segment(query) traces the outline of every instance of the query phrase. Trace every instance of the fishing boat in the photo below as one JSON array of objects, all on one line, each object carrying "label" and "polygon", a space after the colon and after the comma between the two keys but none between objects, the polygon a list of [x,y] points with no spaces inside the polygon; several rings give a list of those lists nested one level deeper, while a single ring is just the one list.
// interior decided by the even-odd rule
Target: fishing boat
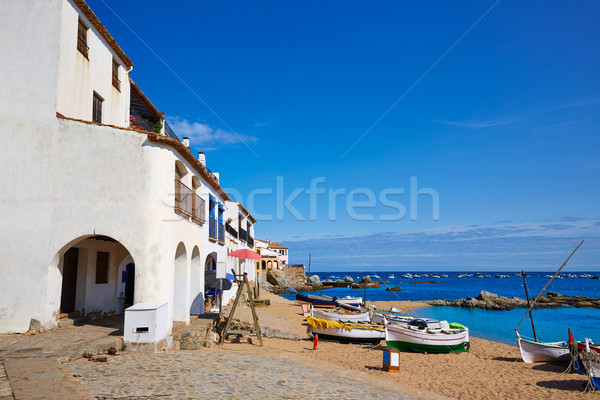
[{"label": "fishing boat", "polygon": [[310,294],[306,295],[300,293],[296,294],[295,302],[300,305],[305,304],[311,304],[315,307],[326,308],[332,308],[337,307],[337,303],[334,301],[325,299],[319,296],[311,295]]},{"label": "fishing boat", "polygon": [[[570,358],[568,343],[564,341],[549,342],[545,342],[538,340],[533,319],[532,312],[533,306],[542,295],[547,288],[554,279],[559,276],[560,272],[583,243],[584,239],[580,243],[563,263],[554,275],[548,275],[550,279],[534,300],[530,301],[526,278],[526,275],[523,270],[521,273],[523,281],[523,285],[528,305],[528,309],[523,316],[515,328],[517,338],[517,342],[523,361],[527,363],[544,362],[561,362],[568,361]],[[530,317],[534,339],[535,340],[523,339],[518,330],[519,326],[528,315]]]},{"label": "fishing boat", "polygon": [[600,389],[600,346],[593,344],[590,339],[586,338],[583,343],[575,341],[570,330],[569,331],[569,345],[571,357],[571,364],[566,372],[570,371],[571,365],[580,374],[588,376],[588,383],[585,391]]},{"label": "fishing boat", "polygon": [[570,359],[570,354],[567,342],[565,341],[551,342],[544,342],[526,339],[521,337],[521,336],[517,329],[517,342],[522,359],[525,363],[548,362],[568,362]]},{"label": "fishing boat", "polygon": [[328,310],[323,310],[313,309],[312,313],[312,317],[319,319],[329,320],[333,321],[352,322],[370,322],[369,310],[354,312],[342,309]]},{"label": "fishing boat", "polygon": [[385,324],[385,338],[388,346],[400,351],[416,352],[439,353],[468,352],[470,346],[468,328],[456,323],[449,323],[446,321],[441,321],[442,329],[427,328],[421,325],[405,325]]},{"label": "fishing boat", "polygon": [[310,316],[306,318],[309,325],[309,329],[313,335],[318,334],[320,339],[330,339],[345,342],[371,342],[378,343],[385,338],[385,328],[381,325],[365,323],[348,323],[314,318]]},{"label": "fishing boat", "polygon": [[321,298],[328,301],[334,301],[340,304],[353,305],[358,305],[362,303],[363,299],[362,297],[354,297],[348,296],[341,298],[343,297],[332,297],[321,294],[320,298]]}]

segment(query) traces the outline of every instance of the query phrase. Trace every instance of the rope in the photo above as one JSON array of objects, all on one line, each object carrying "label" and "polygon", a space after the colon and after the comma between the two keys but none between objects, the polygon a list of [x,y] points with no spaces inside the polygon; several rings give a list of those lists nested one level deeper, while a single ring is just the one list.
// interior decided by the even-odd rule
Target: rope
[{"label": "rope", "polygon": [[574,370],[580,369],[579,364],[579,356],[578,345],[577,341],[573,340],[568,345],[571,358],[569,365],[565,371],[561,374],[566,374],[571,372]]},{"label": "rope", "polygon": [[591,349],[590,351],[584,351],[582,359],[584,365],[587,373],[588,380],[586,388],[583,392],[592,392],[596,391],[596,387],[593,381],[594,377],[596,379],[600,378],[594,375],[596,375],[595,369],[600,369],[600,355]]}]

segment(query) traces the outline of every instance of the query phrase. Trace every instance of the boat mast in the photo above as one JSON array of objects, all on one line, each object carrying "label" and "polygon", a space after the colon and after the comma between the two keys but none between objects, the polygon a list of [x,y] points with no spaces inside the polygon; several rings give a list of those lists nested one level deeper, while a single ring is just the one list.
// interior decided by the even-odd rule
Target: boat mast
[{"label": "boat mast", "polygon": [[308,269],[306,285],[306,294],[308,297],[308,291],[310,283],[310,278],[311,260],[311,254],[309,254],[309,260]]},{"label": "boat mast", "polygon": [[[533,302],[533,304],[535,304],[550,284],[560,272],[570,259],[584,242],[586,240],[585,239],[580,242],[580,243],[570,255],[564,262],[554,275],[544,287],[540,292]],[[530,306],[517,325],[515,329],[516,331],[520,325],[531,310],[531,306]]]},{"label": "boat mast", "polygon": [[528,291],[526,280],[526,275],[522,269],[522,276],[524,284],[524,288],[528,305],[529,311],[529,315],[531,322],[534,338],[535,341],[538,342],[536,332],[532,315],[532,308]]}]

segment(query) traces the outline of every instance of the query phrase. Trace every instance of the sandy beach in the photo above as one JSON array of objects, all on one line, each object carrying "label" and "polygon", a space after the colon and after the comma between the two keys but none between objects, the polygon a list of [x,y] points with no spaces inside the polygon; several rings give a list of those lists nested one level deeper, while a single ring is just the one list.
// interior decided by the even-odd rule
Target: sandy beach
[{"label": "sandy beach", "polygon": [[[527,399],[592,398],[595,394],[583,393],[586,377],[575,373],[563,374],[566,367],[542,363],[526,364],[521,361],[517,347],[477,338],[471,338],[471,350],[467,353],[445,354],[430,354],[400,353],[400,373],[389,373],[381,371],[383,340],[379,346],[335,343],[320,341],[317,350],[312,350],[312,344],[307,333],[307,325],[302,316],[300,307],[280,296],[264,293],[261,297],[271,299],[271,306],[262,308],[260,312],[291,319],[303,340],[293,341],[264,337],[264,347],[243,343],[225,343],[225,349],[273,353],[284,353],[294,362],[305,364],[310,367],[326,370],[334,364],[368,377],[373,382],[388,384],[392,387],[401,387],[407,394],[421,398],[434,398],[445,397],[465,399]],[[396,307],[406,311],[428,305],[424,303],[403,301],[373,302],[378,308],[385,309]]]}]

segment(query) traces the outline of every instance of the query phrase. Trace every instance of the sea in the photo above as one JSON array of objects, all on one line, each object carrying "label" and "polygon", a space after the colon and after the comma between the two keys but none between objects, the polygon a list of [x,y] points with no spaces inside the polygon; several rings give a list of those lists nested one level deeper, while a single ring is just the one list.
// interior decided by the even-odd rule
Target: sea
[{"label": "sea", "polygon": [[[356,282],[368,275],[379,282],[389,281],[389,284],[381,284],[380,288],[366,289],[366,301],[417,301],[443,299],[452,300],[469,297],[475,297],[483,290],[503,296],[526,298],[521,273],[502,271],[479,273],[470,271],[466,272],[410,272],[412,277],[406,276],[407,272],[387,271],[353,272],[337,272],[314,272],[321,280],[330,279],[335,280],[350,277]],[[445,307],[436,306],[412,310],[414,317],[427,317],[461,323],[469,328],[471,336],[508,344],[516,345],[515,328],[527,310],[522,308],[505,311],[484,310],[479,308]],[[600,309],[567,307],[556,309],[532,309],[533,318],[538,339],[542,341],[554,341],[567,340],[569,328],[577,339],[590,338],[596,343],[600,343]],[[600,297],[600,272],[565,272],[564,271],[549,285],[544,294],[550,291],[572,296]],[[549,281],[554,272],[528,272],[526,280],[530,297],[535,298]],[[355,289],[343,287],[327,289],[322,292],[326,295],[340,297],[365,295],[365,289]],[[519,326],[520,336],[533,338],[531,320],[527,316]],[[412,284],[409,282],[426,282],[428,281],[440,282],[435,284]],[[400,287],[402,291],[385,291],[389,287]],[[283,297],[294,300],[295,294],[287,294]],[[307,292],[317,295],[321,292]]]}]

